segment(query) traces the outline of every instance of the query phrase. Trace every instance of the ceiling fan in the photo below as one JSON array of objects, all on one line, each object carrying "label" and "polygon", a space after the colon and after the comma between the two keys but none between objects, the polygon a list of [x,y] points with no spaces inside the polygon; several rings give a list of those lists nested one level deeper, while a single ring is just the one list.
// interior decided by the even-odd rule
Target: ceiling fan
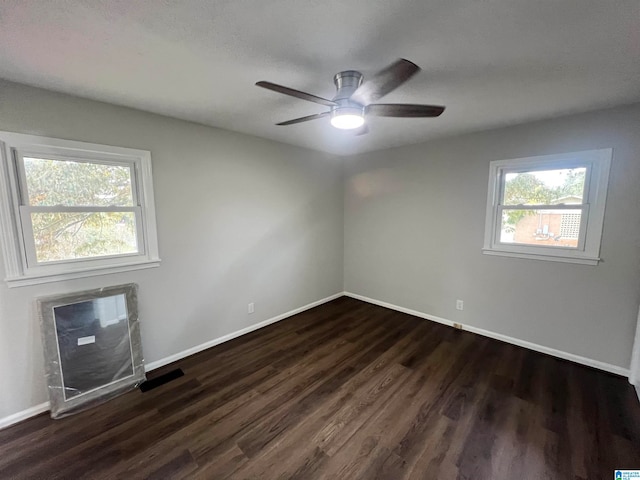
[{"label": "ceiling fan", "polygon": [[444,106],[412,104],[379,104],[375,102],[395,89],[421,70],[417,65],[405,59],[399,59],[376,74],[370,79],[363,83],[363,76],[359,71],[350,70],[339,72],[333,77],[337,92],[333,99],[327,99],[267,81],[258,81],[256,85],[276,92],[330,107],[328,111],[282,122],[275,124],[282,126],[295,124],[326,117],[330,117],[332,126],[341,129],[360,129],[357,134],[368,133],[365,123],[365,117],[369,115],[387,117],[437,117],[445,110]]}]

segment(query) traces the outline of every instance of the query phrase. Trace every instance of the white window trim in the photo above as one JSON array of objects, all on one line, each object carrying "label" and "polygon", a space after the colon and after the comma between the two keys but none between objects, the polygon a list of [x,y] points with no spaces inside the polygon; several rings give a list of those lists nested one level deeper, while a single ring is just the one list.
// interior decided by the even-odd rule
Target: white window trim
[{"label": "white window trim", "polygon": [[[490,165],[483,254],[551,261],[595,265],[600,261],[600,247],[603,228],[609,173],[613,149],[601,149],[561,154],[493,161]],[[587,213],[581,229],[585,231],[577,248],[570,248],[499,243],[499,204],[504,172],[518,170],[575,168],[579,166],[587,166],[584,207],[576,208],[576,205],[557,205],[561,209],[582,209]]]},{"label": "white window trim", "polygon": [[[15,287],[115,273],[159,266],[160,262],[158,248],[151,164],[151,155],[149,151],[103,145],[7,132],[0,132],[0,186],[2,198],[0,202],[0,240],[6,271],[5,281],[9,287]],[[20,205],[17,161],[18,153],[57,155],[67,158],[74,157],[88,161],[128,163],[132,166],[132,182],[141,212],[142,225],[138,225],[139,254],[55,262],[48,265],[29,266],[27,259],[27,251],[25,242],[34,241],[24,236],[20,221]]]}]

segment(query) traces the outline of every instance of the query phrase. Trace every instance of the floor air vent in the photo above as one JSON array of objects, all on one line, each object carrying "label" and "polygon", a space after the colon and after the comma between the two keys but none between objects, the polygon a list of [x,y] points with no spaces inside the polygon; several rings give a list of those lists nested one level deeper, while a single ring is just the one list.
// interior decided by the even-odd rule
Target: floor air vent
[{"label": "floor air vent", "polygon": [[146,381],[142,383],[139,387],[142,392],[146,392],[150,390],[154,389],[171,381],[183,376],[184,372],[180,369],[176,369],[167,373]]}]

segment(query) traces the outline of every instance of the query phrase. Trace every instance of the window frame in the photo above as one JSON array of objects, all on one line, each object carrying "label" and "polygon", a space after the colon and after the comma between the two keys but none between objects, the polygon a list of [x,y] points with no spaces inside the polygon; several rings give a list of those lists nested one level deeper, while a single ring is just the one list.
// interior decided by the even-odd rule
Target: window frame
[{"label": "window frame", "polygon": [[[613,149],[599,149],[578,152],[492,161],[490,167],[485,224],[484,246],[482,250],[484,254],[551,261],[597,265],[600,260],[600,248],[604,219],[609,174]],[[500,242],[502,212],[506,209],[529,210],[581,210],[582,214],[578,247],[554,246],[538,246]],[[506,174],[512,173],[562,169],[586,167],[585,182],[582,204],[534,205],[503,205],[503,200]]]},{"label": "window frame", "polygon": [[[29,285],[159,266],[160,262],[158,248],[150,152],[148,151],[8,132],[0,132],[0,185],[3,197],[0,203],[0,236],[6,271],[5,281],[9,287]],[[132,253],[45,262],[37,262],[30,215],[31,211],[119,211],[133,211],[135,216],[138,252]],[[28,204],[26,176],[23,157],[39,157],[37,156],[58,160],[124,166],[130,167],[133,206],[129,207],[75,206],[32,206]]]}]

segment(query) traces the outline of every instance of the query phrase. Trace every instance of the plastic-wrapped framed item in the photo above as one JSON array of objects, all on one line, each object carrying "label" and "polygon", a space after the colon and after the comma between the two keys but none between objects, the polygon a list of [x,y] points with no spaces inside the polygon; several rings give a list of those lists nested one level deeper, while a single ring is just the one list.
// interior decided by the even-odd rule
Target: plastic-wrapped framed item
[{"label": "plastic-wrapped framed item", "polygon": [[41,297],[36,300],[42,335],[45,358],[45,367],[52,418],[60,418],[104,402],[126,391],[136,387],[145,380],[144,362],[141,343],[137,303],[137,284],[128,284],[55,296]]}]

